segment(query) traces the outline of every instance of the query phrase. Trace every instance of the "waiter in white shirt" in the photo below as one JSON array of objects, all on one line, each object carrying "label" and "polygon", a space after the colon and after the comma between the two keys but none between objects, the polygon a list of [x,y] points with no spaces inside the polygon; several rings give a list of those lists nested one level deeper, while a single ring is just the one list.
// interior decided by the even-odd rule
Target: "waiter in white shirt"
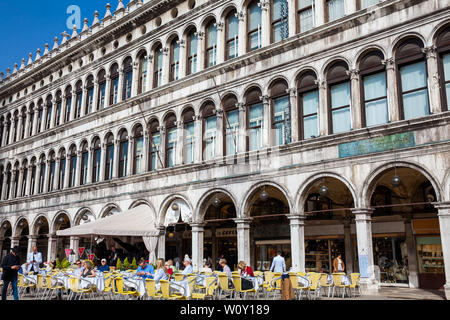
[{"label": "waiter in white shirt", "polygon": [[286,266],[285,259],[282,257],[280,252],[277,252],[277,257],[276,255],[273,259],[272,265],[270,269],[271,272],[277,272],[282,273],[286,272]]},{"label": "waiter in white shirt", "polygon": [[39,271],[39,265],[43,262],[42,255],[41,253],[37,251],[37,246],[33,246],[33,250],[32,252],[28,254],[27,258],[28,268],[27,272],[35,271],[34,272],[36,275]]}]

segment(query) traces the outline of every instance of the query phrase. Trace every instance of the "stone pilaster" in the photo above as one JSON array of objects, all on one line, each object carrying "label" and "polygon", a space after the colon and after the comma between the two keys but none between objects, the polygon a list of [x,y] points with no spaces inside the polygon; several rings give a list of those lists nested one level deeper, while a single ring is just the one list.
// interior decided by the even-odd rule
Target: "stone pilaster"
[{"label": "stone pilaster", "polygon": [[238,261],[246,261],[247,265],[251,265],[252,261],[251,262],[250,245],[250,226],[252,219],[250,218],[238,218],[233,220],[237,223],[237,234],[238,256]]},{"label": "stone pilaster", "polygon": [[444,287],[445,294],[447,300],[450,300],[450,202],[443,203],[437,203],[433,205],[438,209],[438,214],[440,230],[440,234],[443,254],[444,261],[444,265],[445,277],[446,281]]},{"label": "stone pilaster", "polygon": [[303,214],[292,214],[287,216],[290,221],[291,241],[292,263],[292,267],[293,271],[298,272],[305,272],[305,236],[304,238],[305,230],[305,224],[306,216]]}]

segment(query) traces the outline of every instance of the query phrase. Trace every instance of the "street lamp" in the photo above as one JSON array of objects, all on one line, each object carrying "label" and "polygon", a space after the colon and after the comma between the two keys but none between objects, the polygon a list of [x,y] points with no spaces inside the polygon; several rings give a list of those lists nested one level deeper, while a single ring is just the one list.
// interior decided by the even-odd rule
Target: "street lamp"
[{"label": "street lamp", "polygon": [[174,211],[178,211],[179,209],[179,205],[177,203],[173,203],[172,206],[172,210]]}]

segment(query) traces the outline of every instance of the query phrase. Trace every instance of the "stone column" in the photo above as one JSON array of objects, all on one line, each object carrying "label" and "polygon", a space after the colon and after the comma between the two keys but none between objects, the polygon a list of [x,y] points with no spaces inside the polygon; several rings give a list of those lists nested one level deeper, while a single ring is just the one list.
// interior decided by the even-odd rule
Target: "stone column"
[{"label": "stone column", "polygon": [[99,85],[98,80],[95,80],[94,83],[93,104],[92,108],[93,112],[95,112],[99,110]]},{"label": "stone column", "polygon": [[261,0],[259,4],[258,4],[260,7],[262,12],[261,19],[261,41],[262,47],[266,47],[266,46],[270,45],[271,31],[271,21],[269,9],[270,9],[270,2],[267,0]]},{"label": "stone column", "polygon": [[[31,116],[31,114],[29,110],[26,111],[27,115],[26,120],[24,125],[25,125],[24,139],[28,138],[29,136],[29,128]],[[2,145],[4,145],[3,143]]]},{"label": "stone column", "polygon": [[9,140],[8,144],[11,144],[15,142],[14,139],[15,123],[14,119],[14,115],[12,113],[11,115],[11,127],[9,133],[9,137],[8,142]]},{"label": "stone column", "polygon": [[70,249],[72,249],[74,251],[75,255],[77,258],[78,260],[79,252],[78,254],[79,242],[79,237],[70,236]]},{"label": "stone column", "polygon": [[[56,121],[57,108],[58,108],[56,101],[56,98],[53,98],[52,101],[52,113],[50,121],[50,129],[53,129],[55,127]],[[55,94],[52,95],[55,96]]]},{"label": "stone column", "polygon": [[36,245],[37,245],[38,236],[34,236],[30,235],[29,237],[28,235],[28,244],[27,253],[28,253],[32,252],[32,248]]},{"label": "stone column", "polygon": [[143,154],[143,164],[142,169],[143,167],[143,172],[148,172],[149,170],[149,152],[150,142],[149,135],[147,130],[144,130],[144,135]]},{"label": "stone column", "polygon": [[57,239],[56,235],[51,235],[48,240],[48,251],[47,256],[49,261],[52,260],[56,259],[57,253]]},{"label": "stone column", "polygon": [[237,235],[238,257],[238,261],[245,261],[249,265],[251,265],[250,244],[250,226],[252,219],[250,218],[238,218],[233,220],[237,223]]},{"label": "stone column", "polygon": [[381,61],[386,67],[387,86],[388,104],[389,122],[397,121],[400,119],[399,114],[399,110],[397,97],[398,97],[397,83],[397,79],[395,67],[395,60],[392,58]]},{"label": "stone column", "polygon": [[325,22],[325,12],[324,1],[326,0],[317,0],[313,3],[315,4],[314,8],[315,20],[315,27],[317,27],[324,24]]},{"label": "stone column", "polygon": [[299,121],[298,109],[297,88],[292,88],[287,90],[287,94],[288,92],[290,96],[290,101],[291,113],[290,117],[291,129],[291,142],[295,142],[299,141],[299,126],[298,119]]},{"label": "stone column", "polygon": [[60,175],[61,161],[60,157],[56,157],[55,167],[55,171],[53,185],[53,190],[58,190]]},{"label": "stone column", "polygon": [[114,151],[113,168],[112,179],[114,179],[118,177],[118,172],[119,156],[120,140],[116,139],[115,142]]},{"label": "stone column", "polygon": [[217,65],[223,63],[225,60],[225,39],[224,22],[220,21],[216,23],[217,33],[216,55],[216,63]]},{"label": "stone column", "polygon": [[326,80],[319,80],[315,82],[318,84],[319,96],[319,108],[318,112],[319,122],[319,135],[321,136],[325,136],[329,134],[329,126],[328,124],[330,120],[328,118],[328,103],[327,88],[327,84]]},{"label": "stone column", "polygon": [[305,240],[304,236],[305,222],[306,216],[303,213],[299,214],[286,215],[290,221],[291,243],[292,269],[296,272],[305,272]]},{"label": "stone column", "polygon": [[363,294],[369,294],[378,291],[379,286],[375,278],[372,237],[371,216],[373,209],[359,208],[361,209],[352,209],[352,213],[355,215],[357,239],[358,252],[359,268],[361,277],[360,283]]},{"label": "stone column", "polygon": [[134,137],[130,136],[129,135],[128,142],[128,150],[126,160],[126,176],[131,176],[133,172],[134,148]]},{"label": "stone column", "polygon": [[64,177],[63,188],[61,189],[65,189],[69,188],[70,176],[70,168],[71,156],[67,154],[66,159],[65,173]]},{"label": "stone column", "polygon": [[41,164],[38,162],[36,165],[36,174],[35,178],[34,193],[32,194],[36,195],[39,194],[40,181],[41,171]]},{"label": "stone column", "polygon": [[161,62],[163,63],[162,74],[161,86],[169,83],[170,63],[170,48],[166,47],[163,47],[162,52],[163,53],[162,58],[163,61]]},{"label": "stone column", "polygon": [[18,123],[16,139],[16,141],[20,141],[21,139],[21,135],[23,123],[22,121],[23,117],[23,113],[21,110],[18,115],[19,118]]},{"label": "stone column", "polygon": [[11,237],[11,249],[16,246],[19,246],[20,238],[21,237]]},{"label": "stone column", "polygon": [[138,92],[139,82],[139,62],[133,62],[133,67],[132,84],[131,93],[131,97],[133,97],[137,96]]},{"label": "stone column", "polygon": [[48,191],[49,182],[50,172],[50,160],[46,160],[46,167],[44,179],[43,193],[47,193]]},{"label": "stone column", "polygon": [[60,119],[59,123],[62,124],[66,123],[65,122],[66,116],[66,106],[67,102],[66,97],[65,95],[62,95],[61,108]]},{"label": "stone column", "polygon": [[23,181],[24,170],[25,170],[22,166],[19,170],[19,176],[18,181],[17,192],[15,196],[17,198],[22,196],[21,193]]},{"label": "stone column", "polygon": [[191,223],[192,231],[192,259],[193,267],[194,271],[199,271],[203,266],[204,241],[204,224],[200,223],[193,223],[192,225]]},{"label": "stone column", "polygon": [[166,229],[164,226],[160,226],[159,229],[159,236],[157,248],[157,257],[160,258],[164,258],[165,260],[165,239]]},{"label": "stone column", "polygon": [[288,21],[289,37],[290,37],[294,36],[297,32],[297,17],[296,4],[297,0],[289,0],[287,1],[288,7]]},{"label": "stone column", "polygon": [[10,199],[10,200],[14,198],[15,184],[16,172],[14,168],[11,168],[11,172],[12,172],[11,176],[11,180],[10,185],[9,195],[8,199]]},{"label": "stone column", "polygon": [[180,79],[186,76],[187,64],[186,66],[187,61],[186,43],[184,39],[182,39],[177,41],[180,47],[179,60],[180,58],[179,69],[179,79]]},{"label": "stone column", "polygon": [[107,144],[103,143],[101,145],[101,154],[100,167],[98,181],[100,182],[104,181],[105,175],[105,171],[106,153],[106,145]]},{"label": "stone column", "polygon": [[263,144],[263,148],[267,148],[271,146],[272,139],[271,138],[271,121],[270,102],[270,98],[267,94],[261,97],[261,98],[263,106],[263,121],[262,126]]},{"label": "stone column", "polygon": [[446,281],[444,287],[445,294],[447,300],[450,300],[450,202],[443,203],[439,203],[434,205],[438,210],[438,214],[440,230],[440,234],[443,254],[444,261],[444,265],[445,277]]},{"label": "stone column", "polygon": [[159,154],[159,158],[157,158],[157,164],[156,168],[161,169],[166,167],[166,149],[167,139],[168,137],[166,127],[160,125],[159,129],[160,135]]},{"label": "stone column", "polygon": [[4,133],[2,139],[1,146],[5,146],[7,143],[9,137],[8,136],[6,133],[7,129],[7,120],[5,115],[5,119],[3,123],[4,127]]},{"label": "stone column", "polygon": [[417,253],[416,246],[411,223],[411,217],[407,216],[404,221],[405,225],[405,234],[407,250],[408,258],[408,268],[409,276],[408,274],[410,288],[419,288],[418,266]]},{"label": "stone column", "polygon": [[118,89],[117,103],[119,103],[123,101],[124,100],[123,91],[125,79],[124,78],[124,70],[122,66],[119,70],[119,74]]},{"label": "stone column", "polygon": [[92,147],[89,148],[88,161],[88,165],[87,163],[88,168],[86,182],[86,184],[91,184],[92,182],[93,161],[94,153],[94,148]]},{"label": "stone column", "polygon": [[[154,66],[154,59],[153,55],[149,54],[148,56],[147,73],[147,80],[146,89],[147,91],[151,90],[152,87],[153,89],[153,84]],[[151,52],[150,48],[149,51],[150,52]]]},{"label": "stone column", "polygon": [[347,218],[343,221],[344,227],[344,232],[345,254],[345,267],[347,274],[353,273],[353,248],[351,234],[351,217]]},{"label": "stone column", "polygon": [[48,106],[47,106],[46,102],[43,102],[46,104],[43,107],[42,119],[41,120],[40,127],[40,131],[41,133],[45,131],[46,129],[46,123],[48,110]]},{"label": "stone column", "polygon": [[82,153],[81,151],[77,151],[77,159],[76,163],[75,178],[75,187],[76,187],[80,186],[81,170],[81,165]]},{"label": "stone column", "polygon": [[182,121],[178,121],[176,122],[177,128],[177,135],[176,154],[175,165],[182,165],[183,163],[183,156],[184,136],[184,122]]},{"label": "stone column", "polygon": [[23,196],[29,196],[31,193],[31,185],[32,171],[32,167],[30,164],[27,169],[28,170],[26,183],[25,190],[25,195]]},{"label": "stone column", "polygon": [[237,103],[237,106],[239,110],[239,134],[237,144],[238,142],[238,153],[244,152],[248,149],[246,149],[247,141],[247,108],[245,104],[243,103]]},{"label": "stone column", "polygon": [[344,1],[345,7],[345,15],[349,15],[355,12],[356,12],[356,1]]},{"label": "stone column", "polygon": [[217,125],[216,134],[216,147],[215,158],[219,159],[223,158],[224,154],[224,129],[225,131],[224,124],[224,110],[220,109],[216,109],[216,121]]},{"label": "stone column", "polygon": [[195,121],[195,156],[195,162],[198,163],[203,161],[203,124],[202,117],[201,115],[197,115]]},{"label": "stone column", "polygon": [[87,103],[87,89],[85,85],[83,85],[82,99],[81,108],[80,117],[84,117],[85,115],[89,113]]},{"label": "stone column", "polygon": [[441,89],[438,69],[437,54],[436,46],[432,45],[434,46],[424,48],[422,49],[426,56],[427,66],[428,70],[428,88],[430,99],[430,113],[438,113],[442,112],[442,108],[440,91]]},{"label": "stone column", "polygon": [[7,174],[8,173],[4,172],[0,174],[4,175],[3,176],[2,190],[1,199],[1,200],[5,200],[6,199],[7,179]]},{"label": "stone column", "polygon": [[198,37],[197,46],[198,46],[197,53],[197,72],[201,71],[204,69],[205,59],[205,49],[204,51],[205,45],[205,33],[204,31],[200,31],[198,32],[197,33]]},{"label": "stone column", "polygon": [[[76,109],[77,100],[77,96],[75,91],[73,88],[71,94],[72,95],[70,111],[70,116],[69,121],[71,121],[75,119]],[[71,87],[74,88],[74,85]]]},{"label": "stone column", "polygon": [[246,52],[246,42],[247,44],[246,37],[246,20],[247,16],[245,11],[241,11],[237,13],[236,14],[236,18],[237,16],[239,22],[238,31],[238,56],[243,56]]},{"label": "stone column", "polygon": [[347,74],[350,75],[351,87],[351,128],[358,129],[362,128],[361,102],[360,87],[360,77],[358,68],[353,70],[347,71]]},{"label": "stone column", "polygon": [[107,74],[106,77],[106,82],[105,97],[104,108],[106,108],[110,106],[112,104],[110,104],[111,86],[111,78],[110,74]]}]

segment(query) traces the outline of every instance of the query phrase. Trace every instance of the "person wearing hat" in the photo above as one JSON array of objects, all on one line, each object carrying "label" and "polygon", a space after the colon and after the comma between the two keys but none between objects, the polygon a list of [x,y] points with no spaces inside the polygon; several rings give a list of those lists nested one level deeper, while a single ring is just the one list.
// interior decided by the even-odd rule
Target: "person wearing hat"
[{"label": "person wearing hat", "polygon": [[16,246],[12,249],[11,253],[5,256],[2,261],[1,266],[3,268],[2,279],[4,283],[2,293],[2,300],[6,300],[8,286],[11,283],[13,290],[14,300],[18,300],[18,287],[17,289],[18,272],[21,267],[20,260],[19,255],[18,257],[19,252],[19,248],[20,247]]},{"label": "person wearing hat", "polygon": [[110,268],[108,264],[107,266],[107,262],[106,259],[102,259],[101,261],[101,265],[96,269],[101,272],[106,272],[110,271]]},{"label": "person wearing hat", "polygon": [[187,256],[186,256],[183,262],[185,268],[182,273],[183,274],[187,276],[188,275],[193,273],[192,260]]}]

